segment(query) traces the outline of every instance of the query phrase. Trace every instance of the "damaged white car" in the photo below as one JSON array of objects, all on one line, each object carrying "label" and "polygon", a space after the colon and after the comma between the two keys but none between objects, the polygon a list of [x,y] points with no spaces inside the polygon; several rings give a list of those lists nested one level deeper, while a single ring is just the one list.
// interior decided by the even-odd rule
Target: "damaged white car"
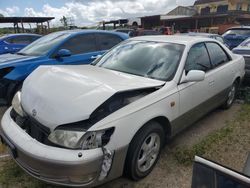
[{"label": "damaged white car", "polygon": [[244,60],[242,56],[233,54],[222,44],[212,39],[177,36],[149,36],[130,39],[120,44],[98,59],[91,65],[69,66],[42,66],[36,70],[25,80],[22,90],[15,95],[11,106],[6,112],[1,122],[1,138],[9,147],[14,160],[29,174],[41,180],[51,183],[70,186],[96,186],[125,174],[134,180],[138,180],[148,175],[154,167],[159,157],[161,149],[166,141],[213,109],[220,106],[228,109],[234,101],[236,91],[244,75]]}]

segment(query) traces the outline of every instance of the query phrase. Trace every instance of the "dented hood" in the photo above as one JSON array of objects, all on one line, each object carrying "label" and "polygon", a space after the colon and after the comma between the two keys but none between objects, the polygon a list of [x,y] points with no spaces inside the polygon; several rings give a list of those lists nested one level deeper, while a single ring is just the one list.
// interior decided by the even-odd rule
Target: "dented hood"
[{"label": "dented hood", "polygon": [[43,66],[35,70],[24,82],[22,90],[22,105],[24,110],[38,121],[52,130],[56,128],[59,125],[75,122],[88,119],[91,113],[99,106],[116,93],[122,91],[147,88],[159,86],[164,84],[164,82],[119,72],[89,65],[80,65],[78,66]]}]

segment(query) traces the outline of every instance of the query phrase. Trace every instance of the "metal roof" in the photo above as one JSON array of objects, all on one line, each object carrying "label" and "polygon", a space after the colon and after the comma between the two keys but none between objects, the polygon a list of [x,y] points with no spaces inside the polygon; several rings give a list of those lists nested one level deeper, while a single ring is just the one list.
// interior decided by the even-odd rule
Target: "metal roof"
[{"label": "metal roof", "polygon": [[204,4],[218,2],[223,1],[225,0],[196,0],[194,4],[195,5]]},{"label": "metal roof", "polygon": [[0,17],[0,23],[22,23],[20,22],[25,23],[40,23],[49,21],[55,18],[53,17]]}]

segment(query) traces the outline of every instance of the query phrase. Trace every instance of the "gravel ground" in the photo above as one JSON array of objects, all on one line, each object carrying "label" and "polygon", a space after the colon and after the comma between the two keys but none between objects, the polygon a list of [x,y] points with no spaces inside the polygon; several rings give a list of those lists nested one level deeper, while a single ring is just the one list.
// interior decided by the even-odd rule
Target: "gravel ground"
[{"label": "gravel ground", "polygon": [[[221,110],[216,110],[208,115],[192,126],[188,129],[181,133],[172,140],[162,151],[160,159],[158,163],[150,175],[142,180],[138,182],[134,182],[122,177],[101,186],[98,188],[144,188],[159,187],[180,188],[178,187],[186,188],[190,187],[192,171],[192,165],[186,166],[181,164],[174,158],[173,151],[175,147],[191,146],[199,141],[203,138],[210,133],[215,131],[225,126],[227,122],[232,120],[236,117],[239,112],[241,108],[241,104],[234,104],[231,109],[225,111]],[[237,169],[242,169],[242,164],[233,166]],[[5,110],[0,108],[0,114]],[[238,147],[235,144],[234,147]]]}]

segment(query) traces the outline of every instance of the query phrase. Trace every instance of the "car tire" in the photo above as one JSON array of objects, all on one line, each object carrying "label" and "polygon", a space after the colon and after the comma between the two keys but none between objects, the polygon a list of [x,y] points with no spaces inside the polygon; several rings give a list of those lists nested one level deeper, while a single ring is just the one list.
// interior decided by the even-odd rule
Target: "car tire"
[{"label": "car tire", "polygon": [[227,99],[223,105],[222,106],[223,109],[229,109],[233,104],[234,100],[235,100],[238,88],[238,84],[237,81],[235,81],[230,88],[229,93],[228,91]]},{"label": "car tire", "polygon": [[148,175],[152,170],[159,159],[160,153],[164,143],[165,137],[164,129],[163,128],[159,123],[153,121],[148,123],[141,129],[139,131],[134,137],[131,143],[130,144],[127,154],[125,168],[125,174],[130,178],[136,181],[141,179]]}]

